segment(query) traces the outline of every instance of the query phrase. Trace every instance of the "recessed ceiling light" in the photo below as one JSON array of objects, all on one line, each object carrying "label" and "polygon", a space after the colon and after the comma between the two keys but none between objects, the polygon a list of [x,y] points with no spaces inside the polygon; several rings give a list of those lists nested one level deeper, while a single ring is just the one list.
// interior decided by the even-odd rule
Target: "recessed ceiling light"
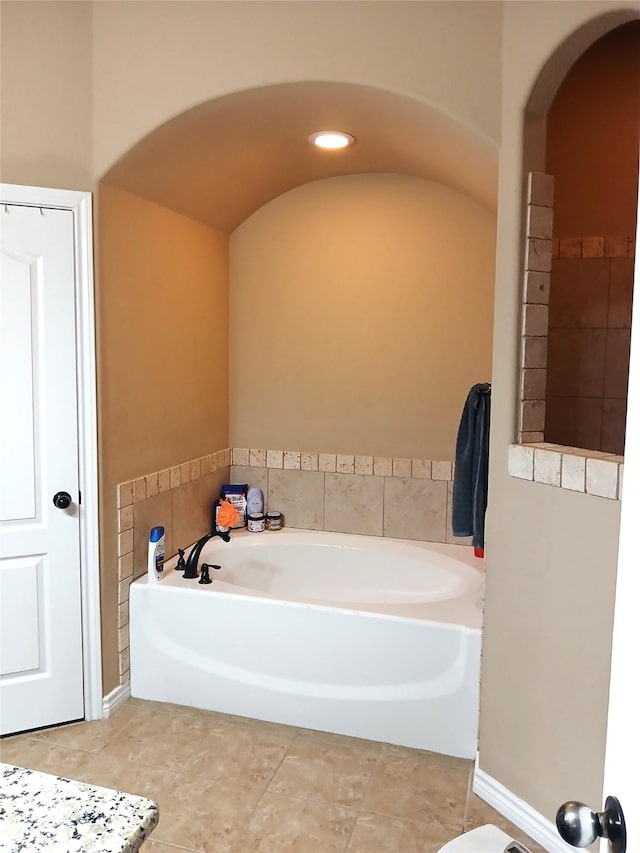
[{"label": "recessed ceiling light", "polygon": [[319,147],[326,149],[339,149],[347,147],[355,143],[355,138],[351,135],[343,132],[335,131],[321,131],[313,134],[308,137],[309,141]]}]

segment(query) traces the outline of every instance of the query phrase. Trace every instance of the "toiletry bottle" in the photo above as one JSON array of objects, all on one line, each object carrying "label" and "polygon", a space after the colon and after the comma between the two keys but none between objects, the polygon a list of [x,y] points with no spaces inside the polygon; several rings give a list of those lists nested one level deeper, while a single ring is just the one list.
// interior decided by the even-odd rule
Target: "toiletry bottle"
[{"label": "toiletry bottle", "polygon": [[249,489],[247,496],[247,513],[258,515],[262,514],[264,510],[264,499],[262,490],[256,486]]},{"label": "toiletry bottle", "polygon": [[153,582],[158,580],[163,576],[165,548],[165,531],[163,526],[154,526],[150,531],[148,549],[148,576]]}]

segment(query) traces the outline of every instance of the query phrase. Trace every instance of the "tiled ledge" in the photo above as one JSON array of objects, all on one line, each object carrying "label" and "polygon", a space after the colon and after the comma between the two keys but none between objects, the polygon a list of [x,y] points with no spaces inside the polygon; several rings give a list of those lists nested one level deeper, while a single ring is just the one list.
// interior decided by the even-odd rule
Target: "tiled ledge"
[{"label": "tiled ledge", "polygon": [[517,478],[601,497],[617,500],[621,498],[622,492],[624,457],[606,453],[541,442],[526,444],[514,444],[509,446],[508,455],[508,474]]},{"label": "tiled ledge", "polygon": [[405,458],[370,456],[263,449],[233,448],[232,455],[232,464],[236,466],[291,470],[316,471],[327,473],[337,473],[445,481],[452,481],[453,466],[451,461],[443,461]]},{"label": "tiled ledge", "polygon": [[288,527],[454,544],[470,545],[471,537],[454,537],[451,531],[453,483],[453,465],[451,461],[250,448],[234,448],[232,454],[231,483],[244,483],[262,489],[268,509],[281,511]]},{"label": "tiled ledge", "polygon": [[226,448],[160,471],[147,474],[136,479],[122,483],[117,486],[117,509],[121,509],[143,500],[220,470],[230,465],[232,449]]}]

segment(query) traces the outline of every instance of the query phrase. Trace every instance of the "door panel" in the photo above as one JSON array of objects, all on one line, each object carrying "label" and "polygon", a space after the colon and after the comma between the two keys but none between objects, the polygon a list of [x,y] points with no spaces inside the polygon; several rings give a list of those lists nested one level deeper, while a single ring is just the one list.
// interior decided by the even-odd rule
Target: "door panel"
[{"label": "door panel", "polygon": [[11,401],[11,406],[0,426],[0,481],[2,485],[0,496],[0,518],[11,520],[34,518],[36,514],[34,411],[37,404],[33,391],[33,351],[37,344],[37,327],[33,328],[33,319],[39,316],[34,302],[37,297],[37,268],[27,260],[5,254],[3,258],[0,324],[0,337],[3,359],[10,367],[0,373],[0,400]]},{"label": "door panel", "polygon": [[[78,496],[78,461],[74,244],[72,211],[8,205],[1,213],[0,294],[0,398],[4,403],[0,428],[0,733],[8,733],[80,718],[84,715]],[[52,502],[53,493],[63,489],[71,493],[74,503],[66,510],[55,509]]]},{"label": "door panel", "polygon": [[0,675],[9,675],[38,669],[40,665],[41,648],[40,637],[45,634],[40,603],[41,596],[38,588],[41,583],[43,555],[32,555],[22,558],[2,561],[2,594],[0,601]]}]

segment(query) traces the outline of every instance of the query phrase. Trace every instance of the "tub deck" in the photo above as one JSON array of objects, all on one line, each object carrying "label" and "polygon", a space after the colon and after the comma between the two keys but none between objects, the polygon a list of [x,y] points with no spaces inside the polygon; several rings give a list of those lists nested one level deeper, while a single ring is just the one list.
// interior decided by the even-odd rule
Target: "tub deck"
[{"label": "tub deck", "polygon": [[[482,629],[483,585],[482,561],[474,557],[472,548],[455,545],[311,531],[285,529],[279,532],[252,534],[245,530],[233,532],[231,543],[224,543],[217,539],[211,540],[202,551],[201,562],[219,563],[222,569],[210,572],[212,585],[200,585],[197,579],[183,579],[182,573],[174,570],[178,557],[168,560],[160,589],[193,590],[219,595],[224,594],[283,600],[296,604],[325,607],[431,621],[473,629]],[[264,549],[292,551],[309,543],[310,537],[335,561],[335,554],[330,550],[334,541],[347,550],[370,549],[382,564],[366,567],[366,574],[361,583],[362,595],[350,589],[348,595],[344,594],[344,581],[337,587],[335,571],[331,578],[322,566],[317,566],[318,585],[314,595],[310,595],[308,581],[301,595],[299,583],[295,580],[282,593],[269,590],[262,579],[263,590],[244,584],[245,577],[239,578],[235,563],[236,548],[241,549],[242,559],[250,562],[254,553]],[[409,595],[404,589],[403,601],[398,601],[399,596],[372,595],[370,591],[372,584],[379,588],[382,583],[392,590],[397,577],[397,562],[401,559],[438,561],[438,567],[456,573],[456,594],[448,598],[443,591]],[[337,588],[341,591],[339,597],[331,598],[331,590]],[[256,571],[266,573],[268,568],[263,565]],[[135,583],[146,584],[146,576]]]}]

